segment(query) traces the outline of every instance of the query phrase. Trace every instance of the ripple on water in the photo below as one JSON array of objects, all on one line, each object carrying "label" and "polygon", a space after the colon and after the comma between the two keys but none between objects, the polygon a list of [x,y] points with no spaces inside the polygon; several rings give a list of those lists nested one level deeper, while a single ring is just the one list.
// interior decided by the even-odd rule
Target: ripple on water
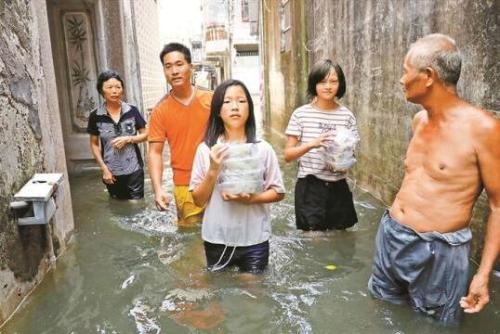
[{"label": "ripple on water", "polygon": [[153,318],[148,317],[148,313],[155,311],[148,306],[144,304],[141,300],[136,300],[133,307],[129,312],[129,315],[134,318],[134,319],[138,333],[143,334],[150,333],[154,333],[159,334],[161,330],[159,326]]},{"label": "ripple on water", "polygon": [[365,209],[372,210],[377,210],[377,207],[376,207],[370,203],[363,201],[358,201],[354,200],[355,205],[361,207]]},{"label": "ripple on water", "polygon": [[176,217],[175,210],[161,211],[150,208],[142,211],[136,214],[129,216],[119,217],[119,225],[130,230],[142,233],[148,235],[155,235],[174,234],[178,229],[176,222]]},{"label": "ripple on water", "polygon": [[188,305],[190,308],[193,303],[199,303],[203,301],[208,300],[213,297],[213,293],[206,289],[187,288],[183,289],[177,288],[170,291],[164,299],[160,308],[161,311],[168,311],[172,312],[185,310]]},{"label": "ripple on water", "polygon": [[307,318],[307,314],[303,310],[303,303],[297,296],[283,293],[272,293],[272,298],[279,304],[280,308],[278,312],[275,312],[276,323],[279,328],[288,328],[290,332],[304,333],[312,333],[312,327]]},{"label": "ripple on water", "polygon": [[178,245],[176,244],[170,244],[165,248],[161,248],[157,250],[157,254],[158,258],[162,264],[167,265],[176,261],[180,260],[183,254],[183,251],[178,249]]},{"label": "ripple on water", "polygon": [[289,272],[295,259],[295,254],[299,254],[303,247],[302,245],[302,241],[299,237],[292,235],[285,236],[273,235],[271,241],[269,264],[269,274],[270,280],[277,284],[286,283],[290,278],[287,273]]},{"label": "ripple on water", "polygon": [[[110,326],[110,325],[106,323],[103,325],[96,325],[96,332],[100,334],[117,334],[118,332],[109,328]],[[70,332],[73,333],[75,332]]]}]

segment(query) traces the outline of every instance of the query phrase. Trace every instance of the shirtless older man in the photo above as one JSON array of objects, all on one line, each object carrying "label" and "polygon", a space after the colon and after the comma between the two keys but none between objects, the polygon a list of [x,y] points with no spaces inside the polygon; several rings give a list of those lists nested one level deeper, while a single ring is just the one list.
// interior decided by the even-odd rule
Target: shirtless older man
[{"label": "shirtless older man", "polygon": [[[398,304],[409,303],[415,309],[449,324],[458,324],[462,314],[460,306],[468,313],[479,312],[489,301],[488,284],[491,271],[500,249],[500,122],[488,113],[467,103],[457,95],[456,86],[461,71],[461,57],[453,39],[443,34],[433,34],[424,37],[412,44],[404,62],[404,73],[400,81],[408,101],[421,105],[424,109],[415,115],[412,126],[414,135],[409,145],[405,162],[405,174],[402,185],[390,210],[382,218],[377,235],[373,271],[367,286],[374,297]],[[469,227],[473,206],[483,188],[487,194],[491,211],[487,225],[487,230],[481,263],[467,291],[469,279],[469,245],[472,237]]]}]

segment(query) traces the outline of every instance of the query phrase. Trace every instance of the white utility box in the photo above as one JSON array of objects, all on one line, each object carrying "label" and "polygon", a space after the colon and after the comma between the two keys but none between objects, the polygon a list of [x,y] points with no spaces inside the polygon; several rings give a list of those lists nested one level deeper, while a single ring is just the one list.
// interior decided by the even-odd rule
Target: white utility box
[{"label": "white utility box", "polygon": [[56,207],[54,195],[59,185],[63,182],[63,173],[40,173],[34,175],[14,196],[14,202],[11,202],[11,208],[14,212],[18,221],[18,225],[32,225],[47,224],[55,213]]}]

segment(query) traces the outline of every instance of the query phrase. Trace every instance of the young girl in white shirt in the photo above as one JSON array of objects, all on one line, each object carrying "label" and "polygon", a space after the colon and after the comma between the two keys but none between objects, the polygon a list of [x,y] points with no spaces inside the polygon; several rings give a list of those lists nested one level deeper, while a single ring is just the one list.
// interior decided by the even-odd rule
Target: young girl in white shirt
[{"label": "young girl in white shirt", "polygon": [[[211,110],[204,141],[199,146],[195,156],[189,189],[197,206],[206,206],[202,224],[202,232],[208,268],[213,271],[221,270],[230,266],[237,266],[242,272],[260,273],[267,267],[269,255],[269,239],[271,235],[270,203],[283,200],[285,191],[277,159],[271,145],[261,139],[256,139],[256,129],[252,98],[246,86],[238,80],[227,80],[218,86],[214,93],[211,105]],[[229,146],[235,143],[249,143],[256,154],[262,168],[256,169],[262,184],[262,191],[253,193],[227,193],[222,185],[221,170],[229,151]]]}]

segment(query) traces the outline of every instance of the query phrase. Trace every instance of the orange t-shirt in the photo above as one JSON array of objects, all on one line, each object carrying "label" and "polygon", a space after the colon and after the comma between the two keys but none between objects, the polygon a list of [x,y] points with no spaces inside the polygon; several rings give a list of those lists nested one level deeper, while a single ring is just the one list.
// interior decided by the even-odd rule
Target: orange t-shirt
[{"label": "orange t-shirt", "polygon": [[210,112],[210,105],[213,93],[205,90],[197,89],[196,94],[190,105],[185,106],[169,95],[162,99],[154,108],[149,121],[149,129],[148,142],[164,142],[166,139],[170,147],[171,161],[173,172],[174,185],[189,185],[192,167],[195,154],[197,147],[203,140]]}]

